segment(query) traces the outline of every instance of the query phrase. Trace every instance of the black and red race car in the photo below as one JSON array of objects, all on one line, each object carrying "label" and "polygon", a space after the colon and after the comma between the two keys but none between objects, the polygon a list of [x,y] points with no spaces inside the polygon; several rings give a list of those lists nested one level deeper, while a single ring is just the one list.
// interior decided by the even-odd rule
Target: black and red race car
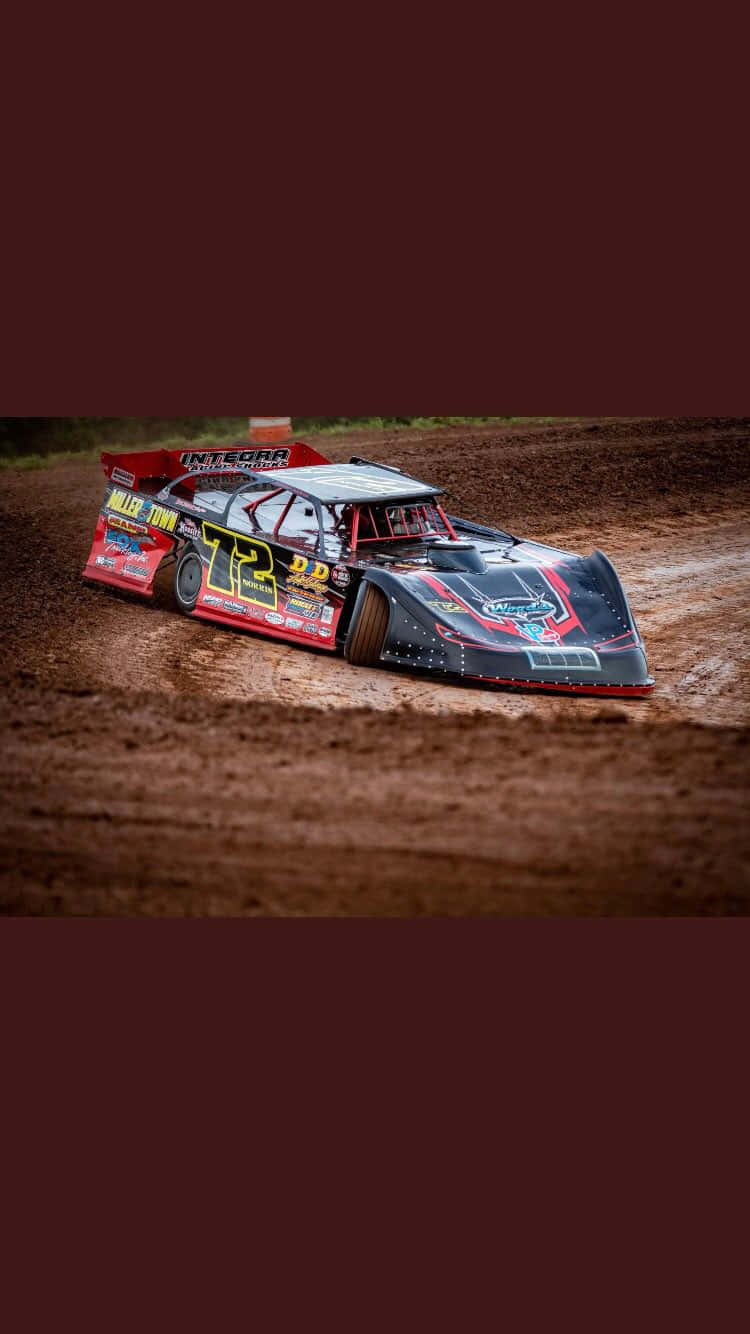
[{"label": "black and red race car", "polygon": [[654,688],[639,631],[614,568],[600,551],[586,559],[447,515],[440,502],[442,491],[396,469],[355,457],[346,465],[331,463],[303,442],[267,449],[247,448],[243,441],[231,449],[164,451],[101,456],[109,482],[84,577],[151,597],[155,574],[166,563],[174,562],[176,603],[184,614],[343,654],[354,666],[396,665],[503,685],[556,691],[643,696]]}]

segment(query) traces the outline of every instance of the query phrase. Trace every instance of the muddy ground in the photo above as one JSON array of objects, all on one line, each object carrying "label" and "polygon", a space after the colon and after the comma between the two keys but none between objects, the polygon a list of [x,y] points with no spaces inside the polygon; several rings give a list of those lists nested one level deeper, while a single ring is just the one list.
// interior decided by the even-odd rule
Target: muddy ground
[{"label": "muddy ground", "polygon": [[330,656],[187,620],[175,613],[169,573],[162,577],[152,605],[80,581],[105,480],[97,464],[82,461],[39,472],[3,473],[0,500],[4,609],[0,742],[6,784],[0,826],[0,910],[6,913],[196,915],[745,914],[750,907],[748,782],[750,761],[750,419],[610,419],[521,428],[446,428],[427,434],[354,433],[322,444],[334,460],[359,453],[396,464],[449,488],[451,511],[584,553],[600,545],[616,563],[645,637],[658,691],[646,702],[515,694],[384,671],[357,671]]}]

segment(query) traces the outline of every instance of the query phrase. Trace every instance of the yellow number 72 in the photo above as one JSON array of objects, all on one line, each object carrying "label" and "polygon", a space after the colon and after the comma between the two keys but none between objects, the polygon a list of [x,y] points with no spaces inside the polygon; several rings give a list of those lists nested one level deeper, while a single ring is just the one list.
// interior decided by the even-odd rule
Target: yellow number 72
[{"label": "yellow number 72", "polygon": [[207,583],[209,587],[218,592],[231,595],[239,600],[275,610],[277,606],[277,581],[273,575],[274,559],[270,547],[265,543],[250,537],[239,535],[213,524],[203,522],[203,541],[212,551]]}]

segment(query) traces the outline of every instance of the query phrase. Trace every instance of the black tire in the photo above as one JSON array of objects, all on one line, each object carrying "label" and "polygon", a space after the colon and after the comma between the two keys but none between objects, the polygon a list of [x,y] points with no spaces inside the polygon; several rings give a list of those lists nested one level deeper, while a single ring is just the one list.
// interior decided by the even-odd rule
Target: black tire
[{"label": "black tire", "polygon": [[357,621],[348,638],[345,655],[350,664],[360,667],[373,667],[380,664],[383,649],[390,618],[389,605],[383,593],[369,582],[365,587]]},{"label": "black tire", "polygon": [[179,610],[186,615],[191,615],[197,604],[202,585],[203,568],[202,561],[194,549],[188,547],[178,561],[175,577],[175,594]]}]

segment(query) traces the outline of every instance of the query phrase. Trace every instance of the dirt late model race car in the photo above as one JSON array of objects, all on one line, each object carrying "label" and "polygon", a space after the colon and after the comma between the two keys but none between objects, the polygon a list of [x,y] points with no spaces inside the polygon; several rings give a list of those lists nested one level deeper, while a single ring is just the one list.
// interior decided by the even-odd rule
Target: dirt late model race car
[{"label": "dirt late model race car", "polygon": [[109,482],[83,577],[149,597],[157,570],[173,562],[176,600],[182,613],[345,655],[354,666],[400,666],[500,685],[556,691],[643,697],[653,688],[639,631],[614,568],[600,551],[586,559],[449,516],[440,504],[441,489],[413,479],[397,469],[354,457],[348,465],[332,464],[303,442],[280,448],[248,449],[243,442],[230,450],[164,451],[101,456]]}]

